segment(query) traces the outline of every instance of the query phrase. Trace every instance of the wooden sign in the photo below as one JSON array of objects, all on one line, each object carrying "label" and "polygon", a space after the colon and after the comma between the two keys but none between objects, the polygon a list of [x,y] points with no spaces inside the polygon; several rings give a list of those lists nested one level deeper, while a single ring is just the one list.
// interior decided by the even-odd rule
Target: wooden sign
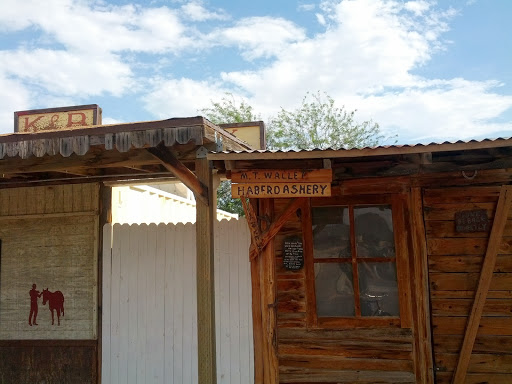
[{"label": "wooden sign", "polygon": [[51,130],[70,129],[97,125],[101,124],[101,109],[97,104],[85,105],[47,109],[43,109],[23,111],[18,111],[14,113],[14,131],[29,133]]},{"label": "wooden sign", "polygon": [[472,210],[456,212],[455,217],[456,232],[485,232],[489,230],[489,220],[485,209],[479,209],[477,210]]},{"label": "wooden sign", "polygon": [[285,239],[283,245],[283,265],[285,269],[290,270],[299,270],[303,268],[304,264],[304,256],[302,239],[298,237],[291,237]]},{"label": "wooden sign", "polygon": [[275,169],[271,170],[257,170],[237,171],[233,171],[231,177],[232,183],[259,183],[263,182],[276,183],[285,183],[296,182],[307,183],[305,182],[313,183],[317,182],[330,183],[332,182],[332,169],[299,170],[295,169],[287,170],[280,170]]},{"label": "wooden sign", "polygon": [[249,184],[232,184],[231,189],[233,199],[234,198],[244,197],[255,198],[274,198],[297,197],[327,197],[331,196],[331,183],[251,183]]},{"label": "wooden sign", "polygon": [[220,127],[234,135],[238,138],[244,141],[248,144],[255,149],[266,149],[266,144],[265,129],[263,121],[257,121],[255,122],[234,123],[226,124],[219,124]]},{"label": "wooden sign", "polygon": [[331,196],[332,169],[304,170],[275,170],[262,170],[236,171],[232,173],[232,197],[267,198],[304,197],[326,197]]}]

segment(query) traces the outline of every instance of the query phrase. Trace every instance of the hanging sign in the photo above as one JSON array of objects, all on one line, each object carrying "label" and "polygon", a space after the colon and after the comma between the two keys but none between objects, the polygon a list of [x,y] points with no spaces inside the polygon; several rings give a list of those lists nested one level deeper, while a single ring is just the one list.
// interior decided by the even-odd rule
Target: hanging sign
[{"label": "hanging sign", "polygon": [[25,111],[18,111],[14,113],[14,132],[30,133],[51,130],[56,130],[80,128],[101,124],[101,109],[97,104],[86,105],[46,109],[31,110]]},{"label": "hanging sign", "polygon": [[479,209],[477,210],[472,210],[456,212],[455,217],[456,232],[462,233],[467,232],[467,233],[474,232],[485,232],[489,230],[489,220],[485,209]]},{"label": "hanging sign", "polygon": [[332,169],[303,170],[291,169],[293,170],[280,169],[274,169],[272,170],[260,170],[234,171],[232,174],[232,184],[231,188],[233,197],[265,198],[304,197],[326,197],[331,196]]},{"label": "hanging sign", "polygon": [[298,237],[289,237],[284,240],[283,247],[283,265],[285,269],[290,270],[299,270],[303,268],[304,264],[304,256],[302,239]]}]

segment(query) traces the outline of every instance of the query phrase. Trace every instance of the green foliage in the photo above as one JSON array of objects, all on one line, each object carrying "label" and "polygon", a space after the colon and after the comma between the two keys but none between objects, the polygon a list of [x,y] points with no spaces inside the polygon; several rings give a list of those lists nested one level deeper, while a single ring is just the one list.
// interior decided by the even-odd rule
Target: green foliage
[{"label": "green foliage", "polygon": [[348,112],[343,108],[339,108],[334,105],[334,99],[324,93],[317,92],[316,94],[308,94],[303,98],[302,105],[294,111],[288,111],[282,108],[275,118],[270,119],[267,132],[267,148],[272,149],[278,149],[282,150],[295,149],[358,148],[378,145],[383,138],[380,132],[379,125],[370,120],[359,123],[354,120],[355,111]]},{"label": "green foliage", "polygon": [[[243,100],[237,101],[232,93],[226,93],[219,102],[212,101],[211,107],[200,109],[202,115],[215,124],[239,123],[260,120],[260,117],[255,114],[252,107]],[[217,208],[226,211],[244,216],[243,208],[240,200],[231,198],[231,182],[227,180],[221,182],[217,190]]]},{"label": "green foliage", "polygon": [[219,102],[211,101],[213,106],[199,110],[202,114],[202,115],[215,124],[222,124],[248,122],[260,120],[260,117],[254,114],[252,106],[248,105],[242,98],[238,103],[233,94],[229,93],[226,93]]},{"label": "green foliage", "polygon": [[226,180],[221,182],[217,190],[217,207],[218,209],[237,214],[241,217],[245,215],[242,204],[240,199],[235,199],[231,197],[231,180]]},{"label": "green foliage", "polygon": [[[292,111],[288,111],[282,108],[280,112],[267,123],[267,148],[279,150],[297,149],[356,148],[377,146],[383,139],[378,124],[371,121],[363,121],[362,123],[355,121],[355,111],[348,112],[343,107],[339,108],[334,105],[334,99],[325,93],[318,92],[314,94],[307,93],[303,99],[300,107]],[[216,124],[245,122],[261,120],[260,116],[255,114],[252,107],[243,100],[237,101],[231,93],[226,93],[219,102],[212,101],[211,107],[200,110],[204,117]],[[231,199],[231,181],[222,181],[217,191],[218,208],[230,212],[245,216],[240,199]]]}]

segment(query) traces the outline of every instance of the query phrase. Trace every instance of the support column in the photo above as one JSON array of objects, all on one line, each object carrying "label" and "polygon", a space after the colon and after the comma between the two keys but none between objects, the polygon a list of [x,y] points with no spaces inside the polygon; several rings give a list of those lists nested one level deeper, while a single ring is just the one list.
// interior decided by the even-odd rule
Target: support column
[{"label": "support column", "polygon": [[196,218],[197,271],[197,317],[198,351],[198,384],[216,384],[216,352],[215,329],[215,303],[214,280],[214,222],[216,214],[212,173],[209,161],[205,158],[197,158],[196,163],[196,175],[199,181],[207,187],[208,203],[197,199]]}]

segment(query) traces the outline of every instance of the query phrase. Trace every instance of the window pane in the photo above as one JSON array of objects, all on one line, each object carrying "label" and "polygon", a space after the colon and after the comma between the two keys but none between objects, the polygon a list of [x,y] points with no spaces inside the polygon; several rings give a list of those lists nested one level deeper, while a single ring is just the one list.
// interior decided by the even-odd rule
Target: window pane
[{"label": "window pane", "polygon": [[391,206],[375,206],[373,207],[359,207],[354,209],[357,257],[361,258],[376,257],[395,257],[394,238],[393,231]]},{"label": "window pane", "polygon": [[360,296],[361,312],[362,316],[399,316],[399,304],[396,269],[396,263],[392,262],[371,263],[361,262],[358,265],[360,292]]},{"label": "window pane", "polygon": [[355,316],[352,267],[351,263],[315,263],[315,285],[316,291],[317,317],[346,316]]},{"label": "window pane", "polygon": [[314,258],[350,258],[351,254],[348,207],[317,207],[312,209],[313,236]]}]

